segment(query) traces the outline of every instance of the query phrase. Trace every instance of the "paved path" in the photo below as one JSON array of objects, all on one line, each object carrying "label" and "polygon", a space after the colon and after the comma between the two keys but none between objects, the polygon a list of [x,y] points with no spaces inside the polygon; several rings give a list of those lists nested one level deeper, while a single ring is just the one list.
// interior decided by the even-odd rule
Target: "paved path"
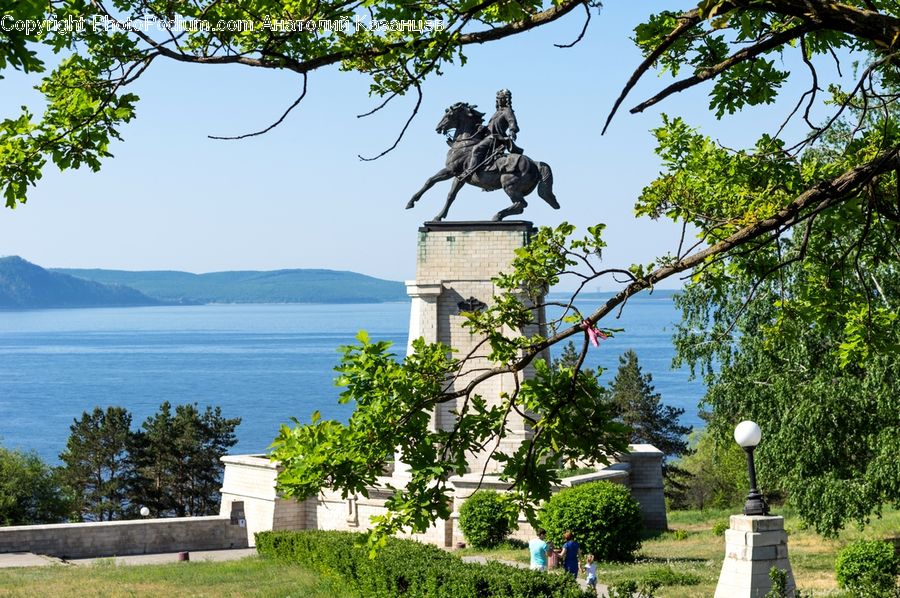
[{"label": "paved path", "polygon": [[[57,558],[29,553],[0,553],[0,568],[13,567],[43,566],[57,564],[67,564],[79,566],[90,565],[98,561],[105,561],[114,560],[116,564],[127,565],[158,564],[178,562],[178,552],[170,553],[146,554],[100,558],[72,559],[63,561]],[[193,551],[188,554],[191,561],[223,561],[243,558],[257,554],[255,547],[240,549],[217,550],[211,551]]]},{"label": "paved path", "polygon": [[[462,561],[483,564],[490,560],[511,566],[522,568],[527,568],[527,565],[521,562],[502,559],[489,559],[484,556],[463,556]],[[598,596],[603,597],[607,596],[608,589],[607,585],[599,584],[597,586]],[[586,588],[587,585],[584,579],[578,577],[577,581],[579,585]]]},{"label": "paved path", "polygon": [[62,563],[61,559],[25,552],[16,552],[12,553],[4,553],[0,554],[0,568],[42,566]]}]

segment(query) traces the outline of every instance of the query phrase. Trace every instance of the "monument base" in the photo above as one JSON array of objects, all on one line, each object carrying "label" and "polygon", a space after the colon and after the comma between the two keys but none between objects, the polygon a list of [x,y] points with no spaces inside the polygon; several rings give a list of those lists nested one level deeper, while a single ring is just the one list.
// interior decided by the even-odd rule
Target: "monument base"
[{"label": "monument base", "polygon": [[784,529],[783,518],[779,516],[755,516],[735,515],[730,517],[730,529],[725,531],[726,552],[714,598],[761,598],[773,588],[769,573],[773,567],[787,572],[787,596],[793,596],[796,590],[795,583],[788,557],[787,544],[787,535]]}]

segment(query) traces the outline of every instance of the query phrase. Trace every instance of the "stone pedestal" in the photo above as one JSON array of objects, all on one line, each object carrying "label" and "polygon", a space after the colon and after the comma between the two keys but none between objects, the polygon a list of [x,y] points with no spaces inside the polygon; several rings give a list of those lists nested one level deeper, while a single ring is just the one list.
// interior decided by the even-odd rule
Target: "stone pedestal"
[{"label": "stone pedestal", "polygon": [[715,598],[762,598],[772,588],[769,573],[773,567],[787,571],[787,588],[789,596],[793,596],[795,591],[795,583],[788,557],[787,542],[787,535],[784,529],[782,516],[752,516],[736,515],[730,517],[730,529],[725,531],[726,553],[715,594]]},{"label": "stone pedestal", "polygon": [[[428,222],[419,229],[416,280],[407,282],[407,290],[412,300],[409,335],[410,343],[419,336],[430,342],[440,342],[455,349],[454,355],[461,358],[470,354],[482,338],[474,337],[463,325],[465,319],[460,312],[474,310],[492,303],[496,288],[492,279],[502,272],[508,272],[516,250],[526,245],[534,229],[532,223],[523,221],[480,222]],[[517,385],[513,375],[496,377],[481,384],[476,391],[491,405],[499,403],[501,393],[512,393]],[[515,450],[530,434],[522,417],[514,413],[508,422],[511,432],[501,443],[499,450],[509,453]],[[444,404],[437,409],[432,419],[433,429],[451,429],[455,421],[455,412],[462,402]],[[470,457],[470,471],[492,473],[498,470],[496,463],[490,462],[487,452]],[[485,359],[488,348],[482,347],[476,350],[466,369],[475,370],[493,365]],[[527,334],[537,333],[544,321],[542,311],[536,317],[533,329],[522,331]],[[474,377],[473,373],[459,377],[454,388],[463,388]],[[519,374],[520,379],[530,376],[530,369]]]}]

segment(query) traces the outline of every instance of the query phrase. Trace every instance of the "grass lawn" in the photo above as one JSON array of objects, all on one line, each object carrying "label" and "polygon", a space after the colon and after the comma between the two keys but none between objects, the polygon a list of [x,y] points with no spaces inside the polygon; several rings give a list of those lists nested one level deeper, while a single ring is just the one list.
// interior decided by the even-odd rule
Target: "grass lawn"
[{"label": "grass lawn", "polygon": [[[707,598],[713,595],[724,556],[724,537],[712,534],[712,527],[719,522],[727,522],[732,511],[669,511],[669,532],[646,539],[635,563],[625,564],[598,563],[598,580],[607,585],[627,580],[652,576],[666,584],[655,593],[661,598]],[[838,589],[834,574],[834,562],[838,551],[849,542],[863,537],[883,539],[900,535],[900,510],[886,510],[882,519],[873,521],[863,530],[852,528],[844,531],[834,540],[824,539],[811,530],[807,530],[789,509],[776,509],[776,514],[784,516],[788,537],[789,557],[798,587],[817,596],[843,596]],[[523,549],[502,548],[492,551],[460,550],[459,554],[480,554],[492,558],[528,563],[528,553]]]},{"label": "grass lawn", "polygon": [[106,598],[143,596],[207,597],[349,598],[350,594],[344,593],[340,580],[323,578],[300,567],[258,557],[249,557],[241,560],[221,562],[194,561],[161,565],[116,565],[111,561],[102,561],[90,566],[59,565],[39,567],[0,569],[0,596],[45,597],[101,597]]}]

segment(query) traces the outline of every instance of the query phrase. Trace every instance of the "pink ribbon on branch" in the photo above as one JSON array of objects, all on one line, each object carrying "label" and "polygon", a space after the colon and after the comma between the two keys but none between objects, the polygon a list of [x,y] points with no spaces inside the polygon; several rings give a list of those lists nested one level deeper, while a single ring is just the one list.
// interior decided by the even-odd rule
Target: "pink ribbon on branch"
[{"label": "pink ribbon on branch", "polygon": [[599,347],[599,340],[604,340],[608,338],[608,335],[596,328],[587,320],[583,320],[582,327],[587,334],[591,343],[595,347]]}]

